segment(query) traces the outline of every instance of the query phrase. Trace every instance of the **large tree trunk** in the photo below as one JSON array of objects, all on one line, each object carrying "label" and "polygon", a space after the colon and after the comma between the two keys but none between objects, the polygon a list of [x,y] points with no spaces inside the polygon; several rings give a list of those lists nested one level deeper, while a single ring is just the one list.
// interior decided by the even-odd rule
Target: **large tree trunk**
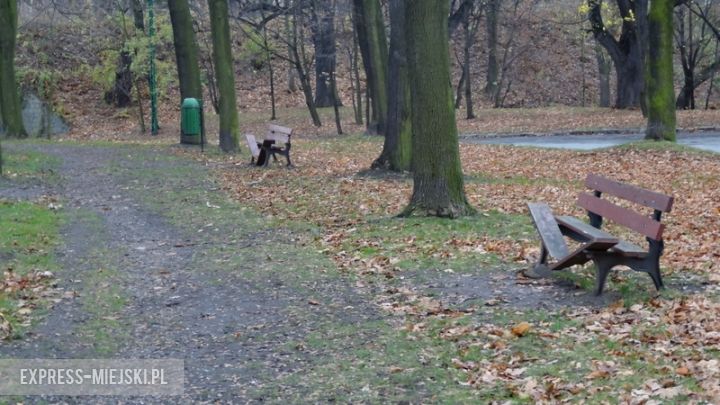
[{"label": "large tree trunk", "polygon": [[595,46],[595,51],[598,68],[599,90],[599,107],[610,107],[610,83],[611,61],[601,46],[596,41]]},{"label": "large tree trunk", "polygon": [[676,122],[673,77],[673,12],[674,0],[653,0],[650,7],[648,30],[649,50],[647,62],[648,122],[645,139],[676,141]]},{"label": "large tree trunk", "polygon": [[15,50],[17,27],[17,4],[16,0],[0,0],[0,115],[4,124],[5,131],[7,136],[16,137],[25,137],[26,135],[22,119],[20,97],[15,75]]},{"label": "large tree trunk", "polygon": [[145,27],[144,22],[144,12],[142,4],[142,0],[132,0],[132,8],[134,25],[138,30],[144,31]]},{"label": "large tree trunk", "polygon": [[471,49],[474,43],[474,29],[471,27],[470,20],[471,13],[469,11],[464,22],[465,39],[464,48],[464,60],[463,71],[465,78],[464,88],[466,104],[466,118],[471,119],[475,118],[473,107],[472,94],[472,81],[470,69],[471,53]]},{"label": "large tree trunk", "polygon": [[405,12],[406,0],[390,0],[390,12],[391,32],[389,57],[388,106],[388,114],[384,145],[382,153],[373,163],[372,168],[383,168],[395,171],[407,171],[411,169],[412,137],[412,124],[410,116],[411,111],[410,100],[410,85],[408,81]]},{"label": "large tree trunk", "polygon": [[372,122],[368,122],[368,131],[382,134],[386,130],[387,108],[387,66],[388,50],[381,6],[379,0],[354,0],[354,13],[355,27],[358,31],[358,38],[366,74],[372,107]]},{"label": "large tree trunk", "polygon": [[607,30],[603,21],[601,12],[602,0],[589,0],[589,18],[594,36],[597,41],[608,53],[612,60],[615,67],[617,79],[616,108],[628,108],[641,107],[644,90],[644,54],[647,47],[647,0],[637,0],[633,2],[628,2],[624,0],[617,0],[622,20],[622,32],[619,39],[614,38]]},{"label": "large tree trunk", "polygon": [[168,0],[168,4],[173,32],[174,45],[179,82],[180,86],[181,100],[188,98],[195,98],[202,103],[202,89],[200,75],[200,70],[198,60],[198,48],[192,23],[192,18],[187,0]]},{"label": "large tree trunk", "polygon": [[695,109],[695,87],[694,82],[696,59],[695,43],[693,37],[693,16],[692,12],[687,12],[687,28],[686,30],[685,18],[686,14],[684,8],[680,8],[676,13],[675,24],[675,36],[684,78],[683,82],[683,86],[677,98],[676,105],[676,109]]},{"label": "large tree trunk", "polygon": [[353,93],[353,108],[355,115],[355,122],[358,126],[363,124],[363,111],[362,104],[363,102],[362,91],[360,83],[359,56],[359,48],[357,35],[357,31],[353,29],[353,43],[352,48],[349,52],[349,64]]},{"label": "large tree trunk", "polygon": [[487,96],[492,97],[496,95],[498,84],[498,66],[497,55],[498,33],[498,19],[501,2],[501,0],[489,0],[487,4],[486,21],[486,33],[488,57],[486,80],[486,84],[484,91]]},{"label": "large tree trunk", "polygon": [[692,70],[687,69],[683,65],[683,69],[684,79],[683,86],[680,91],[677,98],[676,103],[676,109],[696,109],[695,100],[695,90],[697,86],[695,86],[694,73]]},{"label": "large tree trunk", "polygon": [[629,57],[615,63],[615,67],[617,80],[616,87],[616,100],[615,107],[621,109],[637,107],[641,107],[641,98],[644,91],[644,84],[642,59],[639,54],[629,55]]},{"label": "large tree trunk", "polygon": [[332,0],[313,0],[313,13],[314,21],[313,40],[315,48],[315,61],[316,81],[315,104],[318,107],[327,107],[334,106],[338,95],[332,92],[332,79],[335,74],[336,66],[336,50],[334,21],[335,13],[335,2]]},{"label": "large tree trunk", "polygon": [[402,215],[417,214],[455,218],[474,212],[469,205],[465,196],[456,124],[450,82],[448,24],[449,3],[445,1],[429,0],[414,0],[406,4],[406,32],[408,44],[408,69],[411,88],[412,122],[413,131],[412,144],[413,192],[410,203]]},{"label": "large tree trunk", "polygon": [[228,7],[227,0],[208,0],[211,22],[211,29],[213,44],[213,56],[219,92],[219,134],[220,148],[225,152],[235,152],[239,150],[239,129],[238,114],[236,104],[235,79],[231,47],[228,14]]}]

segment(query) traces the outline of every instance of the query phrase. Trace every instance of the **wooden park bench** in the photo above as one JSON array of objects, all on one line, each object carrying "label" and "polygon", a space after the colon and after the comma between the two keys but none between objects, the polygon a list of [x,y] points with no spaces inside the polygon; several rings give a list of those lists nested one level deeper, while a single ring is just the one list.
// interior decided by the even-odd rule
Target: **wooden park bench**
[{"label": "wooden park bench", "polygon": [[[598,175],[588,174],[585,183],[587,188],[594,190],[593,194],[581,193],[578,198],[577,205],[587,210],[589,218],[589,224],[576,218],[568,216],[554,216],[547,204],[541,203],[528,203],[529,210],[542,242],[540,258],[535,266],[525,274],[531,277],[541,277],[547,275],[550,270],[559,270],[593,261],[596,266],[596,294],[601,295],[608,274],[613,267],[620,265],[627,266],[634,270],[649,273],[657,290],[663,287],[659,264],[659,260],[664,248],[662,237],[665,225],[661,223],[661,213],[670,212],[674,201],[673,197],[615,181]],[[605,218],[645,236],[648,243],[647,250],[623,240],[600,229]],[[601,197],[603,193],[653,209],[653,215],[647,216],[615,204]],[[581,244],[573,251],[569,250],[565,236]]]},{"label": "wooden park bench", "polygon": [[277,162],[277,154],[285,156],[288,168],[292,166],[290,157],[292,129],[285,127],[272,124],[268,124],[268,131],[260,143],[258,142],[253,134],[245,134],[246,140],[252,156],[250,163],[259,166],[267,166],[271,156]]}]

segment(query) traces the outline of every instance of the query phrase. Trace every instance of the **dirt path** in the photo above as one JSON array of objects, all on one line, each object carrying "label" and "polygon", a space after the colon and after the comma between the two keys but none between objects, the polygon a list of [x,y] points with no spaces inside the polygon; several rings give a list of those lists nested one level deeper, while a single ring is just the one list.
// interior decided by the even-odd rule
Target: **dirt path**
[{"label": "dirt path", "polygon": [[[277,384],[278,379],[313,367],[319,360],[368,342],[374,331],[344,334],[317,350],[307,350],[307,337],[374,321],[379,315],[336,274],[327,259],[310,249],[297,245],[293,232],[263,226],[262,219],[227,200],[213,183],[205,167],[146,148],[16,144],[9,148],[26,148],[62,158],[61,181],[49,190],[34,186],[31,193],[5,189],[3,195],[29,196],[41,192],[59,195],[69,219],[61,231],[64,245],[58,252],[63,270],[59,275],[59,286],[78,295],[59,303],[25,339],[0,348],[0,356],[24,358],[184,358],[186,367],[185,398],[171,402],[228,402],[277,401],[284,397],[303,398],[304,385],[283,387]],[[97,398],[71,398],[71,402],[97,402]],[[274,394],[269,394],[266,385],[272,383]]]}]

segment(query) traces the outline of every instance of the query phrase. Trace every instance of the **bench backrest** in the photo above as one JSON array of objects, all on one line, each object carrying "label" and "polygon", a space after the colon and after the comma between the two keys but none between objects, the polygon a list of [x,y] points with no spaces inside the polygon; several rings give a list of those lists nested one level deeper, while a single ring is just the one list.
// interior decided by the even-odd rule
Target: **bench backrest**
[{"label": "bench backrest", "polygon": [[[595,191],[594,195],[586,193],[580,194],[577,202],[579,206],[593,213],[631,229],[654,240],[661,240],[665,225],[660,222],[662,212],[670,212],[675,198],[669,196],[612,180],[598,175],[588,174],[584,184]],[[645,216],[634,211],[617,205],[600,197],[604,193],[654,209],[654,213],[652,217]]]},{"label": "bench backrest", "polygon": [[268,124],[268,132],[264,139],[269,140],[275,140],[276,143],[288,143],[292,134],[293,130],[290,128],[272,124]]}]

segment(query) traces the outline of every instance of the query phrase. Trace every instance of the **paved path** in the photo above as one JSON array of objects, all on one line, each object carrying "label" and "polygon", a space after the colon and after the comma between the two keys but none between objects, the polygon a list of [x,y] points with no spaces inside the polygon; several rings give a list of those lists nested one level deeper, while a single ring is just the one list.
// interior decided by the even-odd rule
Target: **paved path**
[{"label": "paved path", "polygon": [[[462,142],[484,144],[507,144],[511,145],[569,149],[586,150],[609,147],[642,140],[643,134],[595,134],[591,135],[560,135],[538,136],[507,136],[491,138],[475,137],[464,137]],[[720,133],[678,133],[678,143],[684,145],[713,152],[720,153]]]}]

